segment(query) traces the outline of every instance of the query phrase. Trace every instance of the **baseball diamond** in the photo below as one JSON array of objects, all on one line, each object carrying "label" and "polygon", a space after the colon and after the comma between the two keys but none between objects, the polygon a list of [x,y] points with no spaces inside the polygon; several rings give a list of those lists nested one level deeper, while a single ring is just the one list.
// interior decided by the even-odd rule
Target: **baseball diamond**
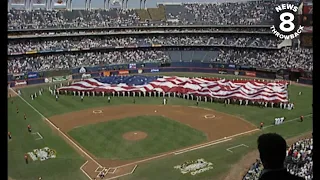
[{"label": "baseball diamond", "polygon": [[[103,172],[106,179],[114,178],[129,179],[142,179],[138,172],[145,172],[147,167],[163,168],[172,171],[169,176],[180,177],[179,173],[175,172],[173,168],[167,167],[168,163],[172,167],[188,159],[201,158],[217,164],[220,160],[216,157],[233,162],[237,155],[249,151],[255,147],[255,140],[251,140],[261,131],[258,127],[261,119],[258,114],[266,114],[262,120],[267,124],[264,132],[288,130],[287,136],[291,137],[295,134],[306,131],[311,123],[307,109],[302,109],[297,112],[276,108],[260,108],[253,106],[230,105],[226,107],[219,103],[201,102],[197,107],[195,101],[172,97],[168,98],[168,104],[162,105],[162,97],[153,97],[111,96],[111,103],[107,102],[107,97],[87,95],[82,103],[79,96],[60,96],[58,102],[48,90],[48,85],[44,85],[44,94],[35,100],[31,100],[28,94],[37,91],[39,87],[22,88],[20,97],[15,91],[9,91],[15,99],[14,103],[22,103],[21,109],[27,108],[31,112],[36,114],[27,118],[34,118],[43,113],[43,119],[55,126],[54,131],[59,135],[80,154],[84,157],[85,161],[73,159],[75,163],[70,168],[76,168],[77,164],[81,171],[87,178],[92,179]],[[289,98],[297,100],[296,107],[305,106],[310,100],[301,101],[298,92],[303,91],[305,99],[310,92],[308,87],[289,85]],[[38,126],[34,125],[35,131],[41,133],[43,140],[34,141],[34,136],[30,137],[30,141],[40,143],[44,140],[51,142],[52,130],[47,131],[40,118]],[[61,149],[67,147],[53,147],[54,143],[49,146],[57,151],[57,158],[47,162],[66,163],[64,159],[59,159],[60,154],[63,158],[77,155],[69,153],[73,150]],[[274,116],[285,113],[289,123],[277,126],[272,125]],[[202,173],[196,176],[217,174],[226,166],[222,165]],[[302,124],[295,120],[301,112],[305,115],[306,121]],[[238,145],[243,143],[246,148],[239,148],[233,149],[231,154],[227,149]],[[15,113],[15,105],[11,104],[14,116],[20,116]],[[149,150],[142,150],[149,146],[155,146]],[[220,156],[210,156],[215,152]],[[171,143],[168,139],[178,143]],[[34,162],[30,166],[37,166]],[[188,75],[184,74],[174,73],[178,75]],[[140,136],[135,138],[135,133]],[[52,89],[55,85],[49,85]],[[176,130],[182,127],[182,131]],[[175,131],[169,130],[174,127]],[[134,105],[132,99],[136,100]],[[220,173],[221,178],[225,176]],[[184,176],[187,179],[193,178]],[[172,75],[168,73],[164,75]]]},{"label": "baseball diamond", "polygon": [[[161,141],[161,138],[156,136],[168,136],[171,141],[178,141],[173,137],[181,135],[185,140],[181,142],[187,142],[191,145],[200,144],[204,139],[208,142],[217,140],[226,137],[245,132],[251,131],[257,129],[256,126],[240,118],[212,110],[191,107],[179,106],[175,106],[151,105],[147,106],[141,105],[124,105],[119,106],[99,108],[105,113],[99,115],[92,113],[92,109],[85,110],[49,117],[49,118],[61,131],[66,132],[70,131],[71,138],[76,137],[75,140],[80,139],[82,142],[84,138],[88,138],[88,145],[77,143],[82,146],[82,147],[92,149],[92,152],[85,150],[103,166],[106,168],[113,168],[137,161],[143,160],[143,158],[128,160],[121,160],[121,158],[127,159],[131,152],[130,148],[121,151],[121,148],[126,148],[125,144],[112,143],[112,138],[107,136],[102,137],[104,141],[111,141],[110,145],[105,147],[97,142],[96,144],[95,135],[99,136],[99,133],[95,134],[93,132],[96,128],[92,127],[85,131],[81,130],[76,134],[78,127],[108,121],[114,123],[112,120],[119,119],[120,123],[122,118],[146,115],[151,116],[144,119],[153,123],[155,127],[148,125],[145,128],[149,135],[158,128],[163,129],[169,133],[172,131],[177,132],[171,136],[159,134],[157,134],[153,137],[154,145],[150,142],[148,146],[139,145],[141,146],[137,148],[150,148],[150,146],[156,146],[158,140]],[[174,126],[174,129],[170,129],[170,123],[160,123],[152,120],[157,118],[153,116],[163,116],[187,125],[206,134],[201,140],[195,141],[195,144],[191,144],[196,135],[190,131],[193,136],[183,135],[185,134],[184,130],[179,130],[179,126]],[[129,122],[124,122],[120,124],[115,124],[108,127],[98,124],[98,126],[102,126],[104,131],[114,131],[113,128],[122,127],[118,129],[121,133]],[[167,152],[159,152],[156,154],[144,154],[146,156],[173,155]],[[218,118],[214,119],[205,119],[204,115],[209,113],[214,114]],[[111,149],[108,153],[108,148],[117,148],[114,153],[119,155],[115,157],[110,157]],[[92,176],[97,175],[87,169],[91,169],[88,164],[82,168]],[[141,117],[139,122],[137,119],[136,128],[141,128],[145,122],[141,121]],[[120,167],[116,169],[124,173],[129,173],[132,169],[124,168],[129,172],[127,172]],[[104,154],[98,153],[98,149],[93,147],[104,148]],[[118,173],[107,175],[109,178],[118,175]],[[182,149],[182,147],[177,149],[169,149],[172,151]],[[84,137],[87,131],[89,137]],[[97,157],[94,151],[101,155]],[[166,143],[160,145],[155,150],[164,145]],[[135,121],[133,118],[126,121]],[[71,129],[77,127],[74,131]],[[119,153],[119,151],[125,153],[123,154]],[[157,113],[153,111],[157,109]],[[170,142],[166,142],[170,146]],[[110,158],[102,158],[106,156]]]},{"label": "baseball diamond", "polygon": [[[120,0],[8,0],[7,22],[7,84],[8,130],[7,135],[8,155],[8,180],[205,180],[257,180],[261,177],[278,171],[263,172],[271,166],[263,156],[262,149],[272,147],[272,157],[281,152],[278,147],[285,151],[285,143],[273,146],[277,141],[270,141],[264,147],[260,137],[264,134],[275,133],[283,137],[287,142],[286,155],[283,167],[291,174],[306,180],[313,179],[313,63],[312,0],[280,1],[242,0],[221,2],[209,0],[191,3],[184,0],[171,1],[143,0],[138,1]],[[274,34],[275,30],[286,36],[284,39]],[[296,31],[296,39],[289,38]],[[279,11],[280,7],[292,8]]]}]

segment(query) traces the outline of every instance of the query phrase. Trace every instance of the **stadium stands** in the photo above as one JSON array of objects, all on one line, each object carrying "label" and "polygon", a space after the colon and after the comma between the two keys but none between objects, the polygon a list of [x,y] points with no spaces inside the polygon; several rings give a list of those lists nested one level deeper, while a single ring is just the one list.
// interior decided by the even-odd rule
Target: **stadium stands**
[{"label": "stadium stands", "polygon": [[266,48],[271,47],[277,48],[275,47],[282,41],[273,36],[268,36],[260,35],[256,36],[242,35],[217,35],[213,34],[211,35],[193,36],[189,35],[189,36],[184,35],[182,36],[169,36],[171,35],[163,36],[149,36],[145,37],[141,36],[119,37],[110,36],[90,37],[77,37],[71,38],[66,37],[63,39],[34,39],[14,41],[9,42],[8,49],[8,54],[15,54],[19,53],[23,54],[28,51],[51,51],[71,49],[78,48],[78,49],[89,48],[97,48],[123,46],[130,47],[134,47],[138,46],[143,47],[149,46],[150,47],[154,44],[168,46],[197,46],[201,45],[205,46],[212,45],[221,46],[219,45],[230,46],[253,47],[262,47]]},{"label": "stadium stands", "polygon": [[[229,33],[224,35],[218,34],[202,35],[198,34],[168,35],[144,35],[128,36],[127,32],[145,32],[139,29],[117,30],[105,30],[98,31],[86,31],[82,30],[59,32],[38,32],[33,34],[38,37],[60,35],[65,37],[17,39],[13,40],[14,36],[9,35],[8,53],[15,55],[8,58],[8,73],[16,73],[30,71],[39,71],[72,68],[82,66],[93,66],[115,64],[153,62],[176,62],[189,61],[228,63],[274,69],[283,68],[299,68],[305,70],[313,70],[313,49],[284,48],[276,50],[282,42],[271,35],[265,34],[239,34]],[[247,25],[268,24],[272,19],[274,2],[257,1],[253,2],[222,3],[214,4],[160,4],[158,8],[141,10],[127,9],[94,10],[90,11],[76,9],[71,11],[63,10],[45,10],[39,9],[31,11],[12,9],[8,12],[8,28],[12,30],[56,28],[60,29],[69,28],[108,27],[149,26],[174,24],[185,25],[199,24],[222,25]],[[16,56],[22,53],[26,55],[28,51],[39,52],[56,52],[67,51],[71,49],[106,48],[117,46],[135,48],[137,49],[120,51],[82,52],[75,53],[37,54],[30,56]],[[240,28],[231,27],[227,28],[217,28],[205,29],[205,31],[236,31],[267,32],[269,28]],[[114,35],[98,36],[84,36],[90,33],[112,33],[121,31],[127,35],[119,36]],[[200,46],[218,46],[243,47],[237,48],[204,49]],[[147,49],[138,49],[139,46],[147,47],[160,45],[172,47]],[[171,29],[163,32],[181,32],[186,29]],[[200,29],[187,29],[192,32],[202,31]],[[194,48],[177,48],[177,46],[189,46]],[[30,36],[33,32],[27,32],[25,36]],[[274,48],[274,50],[263,50],[266,48]],[[21,38],[23,34],[16,34]],[[71,35],[75,36],[71,38],[67,36]],[[260,48],[259,50],[253,48]]]},{"label": "stadium stands", "polygon": [[[240,2],[213,4],[200,4],[196,3],[190,4],[176,4],[172,5],[168,4],[162,4],[158,5],[158,8],[149,8],[145,11],[141,10],[136,10],[130,9],[126,10],[122,9],[98,10],[87,11],[75,9],[71,11],[61,10],[54,10],[50,11],[44,10],[34,10],[30,11],[11,9],[8,13],[8,29],[34,29],[57,28],[93,27],[108,27],[131,26],[141,25],[148,26],[156,24],[160,25],[167,24],[199,24],[222,25],[246,25],[271,24],[273,19],[272,14],[276,4],[270,1],[252,1],[248,2]],[[143,22],[148,19],[151,20],[147,23]],[[163,21],[167,19],[167,23]]]},{"label": "stadium stands", "polygon": [[[294,175],[304,178],[306,180],[312,180],[313,178],[313,162],[312,158],[313,150],[313,138],[309,138],[311,139],[306,139],[300,140],[296,142],[289,147],[287,151],[287,156],[285,162],[285,166],[287,169],[287,171]],[[243,180],[258,180],[263,168],[261,161],[257,160],[250,168],[246,174],[243,178]]]},{"label": "stadium stands", "polygon": [[310,49],[299,49],[285,48],[275,52],[273,51],[240,49],[236,50],[230,49],[225,49],[206,51],[198,49],[198,51],[185,49],[185,50],[143,50],[117,51],[101,52],[91,52],[72,54],[58,54],[33,56],[13,57],[8,60],[8,73],[16,73],[28,71],[42,71],[47,70],[72,68],[82,66],[93,66],[113,64],[144,63],[142,62],[170,62],[191,61],[214,62],[219,62],[237,64],[241,65],[254,66],[262,68],[271,68],[275,69],[284,68],[300,68],[306,70],[313,70],[313,64],[312,57],[314,52]]}]

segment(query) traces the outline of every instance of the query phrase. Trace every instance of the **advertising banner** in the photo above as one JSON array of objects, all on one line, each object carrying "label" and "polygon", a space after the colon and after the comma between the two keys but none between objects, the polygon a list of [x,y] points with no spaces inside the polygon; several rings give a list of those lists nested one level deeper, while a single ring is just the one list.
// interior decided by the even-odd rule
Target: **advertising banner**
[{"label": "advertising banner", "polygon": [[13,74],[12,76],[12,80],[20,80],[25,79],[25,74],[23,73],[19,73],[21,74]]},{"label": "advertising banner", "polygon": [[38,52],[36,51],[29,51],[25,52],[25,54],[36,54]]},{"label": "advertising banner", "polygon": [[45,82],[46,81],[42,78],[43,79],[37,78],[39,79],[29,79],[27,82],[28,85],[36,84],[40,84]]},{"label": "advertising banner", "polygon": [[245,75],[248,76],[252,77],[256,77],[256,72],[246,71],[245,70]]},{"label": "advertising banner", "polygon": [[237,66],[233,64],[229,64],[228,67],[232,69],[235,69],[236,67]]},{"label": "advertising banner", "polygon": [[27,78],[30,79],[35,78],[39,78],[39,74],[36,72],[28,72]]},{"label": "advertising banner", "polygon": [[225,70],[219,70],[218,73],[221,74],[227,74],[227,71]]},{"label": "advertising banner", "polygon": [[46,51],[39,51],[39,53],[49,53],[53,51],[49,51],[45,50]]},{"label": "advertising banner", "polygon": [[130,64],[129,65],[129,69],[136,69],[136,64],[134,63]]},{"label": "advertising banner", "polygon": [[12,0],[11,3],[11,5],[19,5],[20,6],[25,5],[25,2],[27,1],[23,0]]},{"label": "advertising banner", "polygon": [[103,74],[104,77],[106,77],[110,76],[110,71],[104,71]]},{"label": "advertising banner", "polygon": [[23,80],[17,80],[19,81],[15,81],[15,86],[18,87],[26,86],[27,85],[27,81]]},{"label": "advertising banner", "polygon": [[57,77],[52,77],[52,82],[55,82],[64,81],[68,80],[67,76],[55,76]]},{"label": "advertising banner", "polygon": [[159,72],[159,69],[151,69],[150,71],[151,73],[155,72]]},{"label": "advertising banner", "polygon": [[33,6],[45,6],[46,4],[46,0],[33,0]]},{"label": "advertising banner", "polygon": [[83,79],[87,79],[91,78],[91,74],[84,74],[86,73],[82,74],[81,78]]},{"label": "advertising banner", "polygon": [[66,3],[67,0],[54,0],[54,7],[57,8],[66,8],[67,4]]},{"label": "advertising banner", "polygon": [[45,80],[45,83],[51,83],[52,81],[52,77],[47,77],[49,78],[45,78],[44,82]]},{"label": "advertising banner", "polygon": [[25,53],[19,52],[12,52],[14,53],[10,53],[10,55],[20,55]]},{"label": "advertising banner", "polygon": [[129,74],[129,71],[127,70],[122,70],[118,71],[118,74],[121,75],[125,75]]}]

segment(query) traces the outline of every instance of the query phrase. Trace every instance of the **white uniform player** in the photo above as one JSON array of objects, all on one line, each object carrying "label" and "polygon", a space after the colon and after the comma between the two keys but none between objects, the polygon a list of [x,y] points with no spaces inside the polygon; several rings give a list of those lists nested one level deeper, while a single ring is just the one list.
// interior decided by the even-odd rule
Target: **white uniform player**
[{"label": "white uniform player", "polygon": [[163,105],[166,105],[167,101],[167,99],[165,97],[163,100]]}]

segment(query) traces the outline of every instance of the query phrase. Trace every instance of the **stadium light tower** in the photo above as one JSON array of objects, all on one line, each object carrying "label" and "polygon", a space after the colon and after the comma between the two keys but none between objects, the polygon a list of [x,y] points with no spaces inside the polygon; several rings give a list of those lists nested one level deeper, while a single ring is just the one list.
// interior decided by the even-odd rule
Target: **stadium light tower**
[{"label": "stadium light tower", "polygon": [[72,0],[70,0],[69,5],[69,10],[72,11]]},{"label": "stadium light tower", "polygon": [[106,10],[107,9],[106,4],[107,6],[106,0],[104,0],[104,10]]},{"label": "stadium light tower", "polygon": [[46,0],[46,9],[49,10],[50,10],[50,6],[51,0]]},{"label": "stadium light tower", "polygon": [[87,6],[88,2],[88,0],[85,0],[85,10],[88,10]]},{"label": "stadium light tower", "polygon": [[144,9],[146,9],[146,0],[142,0],[144,1]]},{"label": "stadium light tower", "polygon": [[91,11],[92,5],[92,0],[89,0],[89,11]]},{"label": "stadium light tower", "polygon": [[29,5],[28,3],[29,7],[30,12],[31,11],[33,6],[33,4],[32,0],[29,0]]},{"label": "stadium light tower", "polygon": [[142,9],[142,6],[143,0],[140,0],[140,9]]},{"label": "stadium light tower", "polygon": [[121,8],[124,9],[125,7],[125,0],[121,0]]},{"label": "stadium light tower", "polygon": [[126,9],[128,9],[128,0],[126,0]]}]

